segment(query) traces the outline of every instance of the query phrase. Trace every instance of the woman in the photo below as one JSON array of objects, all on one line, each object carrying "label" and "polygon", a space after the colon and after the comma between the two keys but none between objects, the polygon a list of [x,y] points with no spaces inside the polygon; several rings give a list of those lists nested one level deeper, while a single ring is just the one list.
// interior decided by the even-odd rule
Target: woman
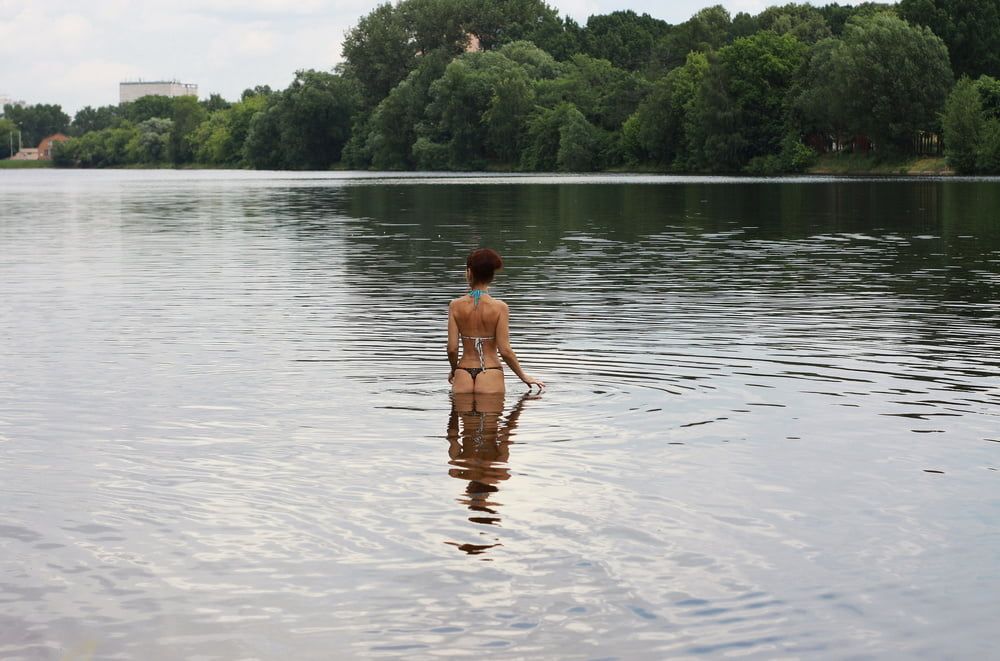
[{"label": "woman", "polygon": [[[478,249],[467,257],[466,279],[471,290],[468,294],[451,302],[449,308],[447,353],[452,368],[448,379],[455,393],[503,393],[505,388],[503,372],[498,357],[498,353],[519,378],[530,387],[534,385],[544,389],[544,383],[527,375],[520,366],[509,340],[509,310],[506,304],[488,294],[489,285],[493,280],[495,271],[502,268],[502,258],[492,249]],[[458,355],[460,340],[463,348],[461,360]]]}]

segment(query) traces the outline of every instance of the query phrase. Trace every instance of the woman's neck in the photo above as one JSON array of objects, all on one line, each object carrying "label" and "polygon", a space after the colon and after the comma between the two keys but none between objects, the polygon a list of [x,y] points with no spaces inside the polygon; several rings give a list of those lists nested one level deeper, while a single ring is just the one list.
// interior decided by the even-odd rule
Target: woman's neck
[{"label": "woman's neck", "polygon": [[478,283],[470,284],[470,291],[478,290],[484,293],[488,293],[488,290],[490,285],[486,284]]}]

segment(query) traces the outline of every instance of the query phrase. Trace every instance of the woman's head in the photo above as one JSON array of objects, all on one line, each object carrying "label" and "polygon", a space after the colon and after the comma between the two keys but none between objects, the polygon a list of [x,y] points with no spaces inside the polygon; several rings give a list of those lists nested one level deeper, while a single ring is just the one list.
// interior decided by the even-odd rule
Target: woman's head
[{"label": "woman's head", "polygon": [[471,284],[490,284],[494,278],[495,271],[502,268],[503,262],[500,256],[496,251],[486,248],[481,248],[470,253],[467,259],[467,265],[470,275]]}]

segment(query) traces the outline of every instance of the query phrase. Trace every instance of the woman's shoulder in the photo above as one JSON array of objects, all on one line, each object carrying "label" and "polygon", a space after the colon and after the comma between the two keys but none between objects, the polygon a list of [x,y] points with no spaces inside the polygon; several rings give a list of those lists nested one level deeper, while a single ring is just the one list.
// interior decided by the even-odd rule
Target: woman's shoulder
[{"label": "woman's shoulder", "polygon": [[[475,306],[473,301],[467,294],[453,299],[449,303],[449,308],[454,309],[458,307],[464,307]],[[481,299],[480,303],[484,303],[489,306],[497,306],[502,309],[508,309],[508,305],[502,300],[488,294]]]}]

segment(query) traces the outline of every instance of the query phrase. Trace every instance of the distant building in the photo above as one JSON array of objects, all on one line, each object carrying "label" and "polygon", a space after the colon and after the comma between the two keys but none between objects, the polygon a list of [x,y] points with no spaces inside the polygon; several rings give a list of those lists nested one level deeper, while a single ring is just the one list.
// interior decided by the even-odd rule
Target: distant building
[{"label": "distant building", "polygon": [[11,157],[11,160],[22,161],[34,161],[39,160],[37,148],[23,148]]},{"label": "distant building", "polygon": [[52,156],[52,147],[54,143],[69,141],[69,137],[61,133],[57,133],[46,137],[39,143],[37,150],[37,160],[51,160]]},{"label": "distant building", "polygon": [[119,83],[120,104],[134,101],[144,96],[159,95],[171,97],[188,96],[198,96],[198,85],[183,83],[176,80],[168,81],[143,81],[128,81]]}]

